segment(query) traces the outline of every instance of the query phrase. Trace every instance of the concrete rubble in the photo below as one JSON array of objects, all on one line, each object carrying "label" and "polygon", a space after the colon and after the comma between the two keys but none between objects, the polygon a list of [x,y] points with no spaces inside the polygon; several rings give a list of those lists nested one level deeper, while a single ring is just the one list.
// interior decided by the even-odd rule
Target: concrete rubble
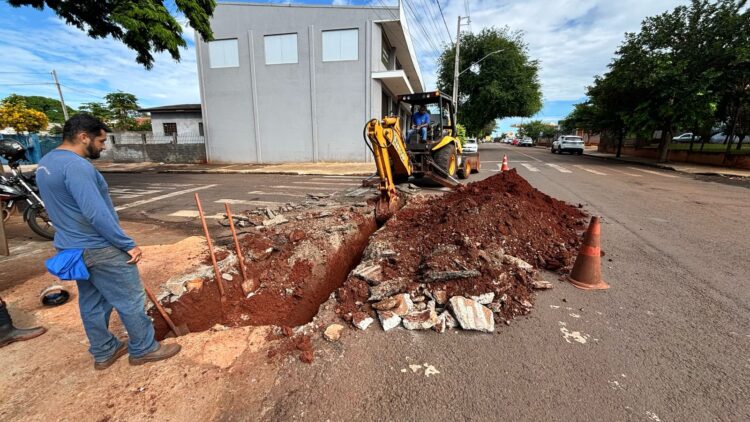
[{"label": "concrete rubble", "polygon": [[473,300],[458,296],[454,296],[449,300],[450,308],[462,329],[467,330],[475,330],[485,332],[494,332],[494,321],[493,312],[488,308]]}]

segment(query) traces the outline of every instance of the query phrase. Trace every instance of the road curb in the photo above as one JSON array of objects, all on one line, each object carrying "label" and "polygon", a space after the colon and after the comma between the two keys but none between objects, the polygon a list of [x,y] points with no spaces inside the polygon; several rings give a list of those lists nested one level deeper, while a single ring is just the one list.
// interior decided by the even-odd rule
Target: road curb
[{"label": "road curb", "polygon": [[[671,166],[665,164],[644,162],[638,161],[627,160],[619,158],[613,157],[604,156],[586,153],[584,150],[584,156],[611,161],[641,165],[643,166],[667,170],[684,173],[688,172],[683,172]],[[694,174],[693,172],[688,174]]]},{"label": "road curb", "polygon": [[298,175],[321,176],[362,176],[366,177],[372,175],[372,172],[362,173],[343,173],[291,171],[280,171],[236,170],[194,170],[186,169],[182,170],[172,169],[157,169],[149,168],[147,169],[99,169],[100,173],[144,174],[234,174],[260,174],[267,175],[271,174],[282,175]]}]

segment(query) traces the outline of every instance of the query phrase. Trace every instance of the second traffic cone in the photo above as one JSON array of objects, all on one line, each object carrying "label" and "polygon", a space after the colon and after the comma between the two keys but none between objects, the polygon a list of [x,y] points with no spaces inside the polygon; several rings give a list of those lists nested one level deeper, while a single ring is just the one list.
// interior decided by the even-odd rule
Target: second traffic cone
[{"label": "second traffic cone", "polygon": [[508,163],[507,154],[505,154],[502,161],[501,172],[509,171]]},{"label": "second traffic cone", "polygon": [[580,250],[568,279],[576,287],[586,290],[591,290],[608,289],[610,286],[601,279],[601,271],[600,228],[599,217],[593,216],[591,219],[590,224],[584,235],[583,244]]}]

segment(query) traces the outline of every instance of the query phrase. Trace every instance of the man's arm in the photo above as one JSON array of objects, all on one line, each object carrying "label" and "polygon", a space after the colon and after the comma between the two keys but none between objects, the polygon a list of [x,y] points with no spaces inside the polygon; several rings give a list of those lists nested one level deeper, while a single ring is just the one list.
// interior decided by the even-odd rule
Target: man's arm
[{"label": "man's arm", "polygon": [[[117,221],[111,213],[107,203],[100,194],[96,179],[96,171],[93,166],[82,163],[72,163],[65,171],[65,183],[68,190],[79,207],[84,217],[100,235],[117,248],[129,253],[137,248],[135,242],[123,232]],[[136,256],[131,252],[131,257],[137,262]],[[140,250],[134,252],[140,257]]]}]

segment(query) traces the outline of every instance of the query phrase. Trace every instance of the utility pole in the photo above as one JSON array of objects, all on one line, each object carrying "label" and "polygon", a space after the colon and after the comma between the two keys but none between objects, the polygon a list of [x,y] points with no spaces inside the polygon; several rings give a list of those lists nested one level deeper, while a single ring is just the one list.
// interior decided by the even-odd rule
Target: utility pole
[{"label": "utility pole", "polygon": [[67,121],[69,117],[68,114],[59,82],[56,73],[57,72],[53,69],[51,73],[52,73],[54,80],[54,82],[57,88],[59,95],[65,121]]},{"label": "utility pole", "polygon": [[454,73],[453,88],[453,95],[454,107],[456,114],[458,110],[458,93],[459,71],[460,40],[461,16],[458,16],[457,31],[455,47]]}]

